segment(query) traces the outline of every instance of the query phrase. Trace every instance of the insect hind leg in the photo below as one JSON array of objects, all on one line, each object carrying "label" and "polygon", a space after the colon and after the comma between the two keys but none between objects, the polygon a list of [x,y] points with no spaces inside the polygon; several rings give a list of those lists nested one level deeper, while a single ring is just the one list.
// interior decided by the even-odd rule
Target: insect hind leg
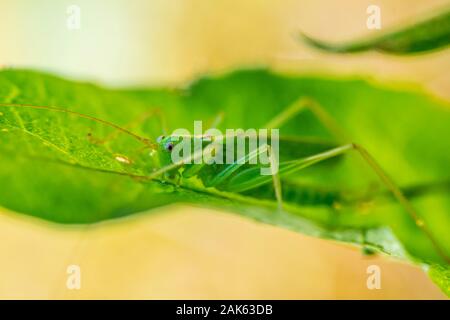
[{"label": "insect hind leg", "polygon": [[424,233],[431,243],[440,257],[448,263],[450,263],[450,258],[447,254],[441,247],[438,242],[414,208],[411,203],[406,197],[397,185],[387,174],[365,148],[355,143],[351,143],[305,158],[293,162],[291,167],[280,174],[292,173],[317,163],[355,150],[376,175],[407,213],[417,226]]},{"label": "insect hind leg", "polygon": [[271,174],[276,198],[278,206],[278,210],[282,210],[283,208],[282,192],[282,188],[280,176],[278,170],[279,164],[278,166],[277,159],[274,155],[270,146],[268,146],[268,153],[270,165]]},{"label": "insect hind leg", "polygon": [[281,112],[269,121],[264,127],[268,129],[274,128],[278,128],[282,126],[289,121],[298,115],[306,110],[312,111],[311,112],[320,123],[323,126],[341,143],[345,143],[349,141],[346,133],[330,114],[324,109],[322,105],[315,100],[311,98],[307,97],[301,97],[288,106]]}]

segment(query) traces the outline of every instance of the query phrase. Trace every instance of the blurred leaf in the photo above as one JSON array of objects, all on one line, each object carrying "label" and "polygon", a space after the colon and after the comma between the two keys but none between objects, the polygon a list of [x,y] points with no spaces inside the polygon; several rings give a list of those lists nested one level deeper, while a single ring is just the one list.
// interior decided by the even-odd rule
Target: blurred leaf
[{"label": "blurred leaf", "polygon": [[450,296],[450,268],[447,264],[447,266],[437,265],[432,265],[429,271],[429,275],[434,282],[438,285],[447,296]]},{"label": "blurred leaf", "polygon": [[340,44],[333,44],[315,39],[301,33],[301,38],[308,44],[319,49],[331,52],[340,53],[355,53],[370,50],[376,50],[393,54],[413,54],[446,48],[450,43],[450,11],[447,10],[440,14],[433,16],[409,26],[391,30],[371,38],[353,42]]},{"label": "blurred leaf", "polygon": [[[218,128],[263,128],[267,122],[300,97],[308,97],[320,103],[350,137],[348,142],[355,142],[365,147],[410,199],[436,243],[426,234],[394,199],[368,165],[355,152],[311,167],[283,179],[284,212],[278,212],[271,184],[239,194],[207,188],[196,178],[185,180],[178,186],[157,180],[146,181],[139,177],[150,175],[159,166],[152,162],[147,143],[104,123],[74,114],[34,108],[0,106],[0,205],[13,211],[60,223],[83,224],[126,216],[173,203],[185,203],[230,211],[256,220],[318,237],[353,243],[364,247],[365,252],[379,252],[425,264],[449,267],[437,249],[450,256],[450,184],[448,138],[450,134],[450,110],[448,104],[434,99],[413,88],[400,90],[355,78],[336,78],[321,76],[286,76],[263,70],[244,70],[221,76],[201,79],[185,88],[166,88],[111,90],[84,83],[73,82],[37,72],[12,70],[0,72],[0,102],[59,106],[71,111],[108,121],[154,141],[162,132],[165,121],[170,131],[179,128],[193,129],[193,120],[213,121],[219,113],[224,113],[224,120]],[[308,110],[286,123],[280,130],[283,137],[280,151],[282,157],[297,158],[325,150],[338,143]],[[158,107],[166,121],[151,112]]]}]

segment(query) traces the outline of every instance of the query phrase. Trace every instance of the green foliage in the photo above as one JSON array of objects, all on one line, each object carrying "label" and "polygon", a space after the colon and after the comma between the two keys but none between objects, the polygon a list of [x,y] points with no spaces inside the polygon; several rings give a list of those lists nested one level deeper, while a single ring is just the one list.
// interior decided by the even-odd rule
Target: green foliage
[{"label": "green foliage", "polygon": [[301,38],[308,44],[319,49],[331,52],[340,53],[353,53],[371,50],[375,50],[393,54],[412,54],[426,52],[447,47],[450,43],[450,11],[448,10],[437,15],[433,16],[409,26],[391,30],[367,39],[348,43],[338,44],[331,44],[326,42],[320,41],[302,34]]},{"label": "green foliage", "polygon": [[437,265],[432,265],[428,273],[431,278],[442,290],[447,296],[450,296],[450,268],[447,264],[447,266]]},{"label": "green foliage", "polygon": [[[372,252],[376,251],[420,263],[449,268],[435,244],[448,256],[450,252],[450,196],[450,187],[448,139],[450,135],[450,110],[448,105],[413,89],[394,89],[356,78],[333,78],[321,76],[286,76],[263,70],[244,70],[217,77],[203,78],[183,89],[164,88],[111,90],[88,84],[68,81],[42,73],[9,70],[0,72],[0,102],[55,106],[108,121],[154,141],[162,133],[161,118],[154,116],[136,123],[147,112],[157,107],[165,117],[169,130],[180,128],[192,129],[194,120],[212,121],[220,111],[224,113],[224,119],[219,128],[263,128],[266,123],[299,97],[309,97],[320,103],[350,137],[348,142],[355,142],[365,147],[409,198],[437,243],[432,243],[430,239],[389,193],[379,179],[356,152],[308,168],[283,179],[284,212],[278,212],[272,186],[268,185],[239,194],[206,188],[195,177],[181,182],[180,186],[155,179],[151,181],[139,178],[151,174],[158,166],[151,162],[147,144],[109,125],[73,114],[42,109],[0,106],[0,205],[13,211],[64,224],[86,224],[130,215],[168,204],[183,203],[226,210],[266,223],[279,226],[318,237],[358,244]],[[280,129],[281,135],[295,138],[281,146],[281,155],[290,158],[314,154],[338,143],[308,110],[294,118]],[[433,272],[433,279],[438,283],[443,283],[439,272]]]}]

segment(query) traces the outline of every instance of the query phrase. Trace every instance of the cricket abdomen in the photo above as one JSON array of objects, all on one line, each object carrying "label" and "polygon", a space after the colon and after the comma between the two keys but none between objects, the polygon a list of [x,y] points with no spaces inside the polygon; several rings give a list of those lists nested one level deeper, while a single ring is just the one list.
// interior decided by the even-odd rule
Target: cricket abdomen
[{"label": "cricket abdomen", "polygon": [[[329,189],[319,186],[312,186],[292,184],[284,182],[282,190],[282,194],[283,202],[306,206],[334,206],[335,204],[345,202],[340,192],[335,190]],[[255,197],[255,198],[275,200],[273,185],[269,184],[243,192],[244,195]]]}]

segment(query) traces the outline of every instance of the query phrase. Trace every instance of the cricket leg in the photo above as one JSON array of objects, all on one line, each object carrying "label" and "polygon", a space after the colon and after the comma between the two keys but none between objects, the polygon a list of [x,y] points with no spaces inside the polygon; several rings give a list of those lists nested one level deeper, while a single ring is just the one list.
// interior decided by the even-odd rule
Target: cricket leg
[{"label": "cricket leg", "polygon": [[272,150],[270,146],[268,146],[268,153],[270,165],[271,174],[276,198],[278,206],[278,210],[283,210],[282,191],[282,187],[279,173],[278,171],[279,165],[276,158],[272,152]]},{"label": "cricket leg", "polygon": [[347,139],[347,135],[337,122],[333,118],[318,102],[310,98],[306,97],[302,97],[295,101],[272,119],[264,127],[268,129],[275,128],[279,128],[287,122],[302,112],[306,110],[310,110],[318,120],[340,143],[346,143],[351,140]]},{"label": "cricket leg", "polygon": [[410,202],[405,196],[401,190],[385,172],[367,150],[357,144],[352,143],[339,147],[302,159],[291,161],[290,160],[288,165],[280,165],[280,175],[295,172],[319,162],[347,153],[350,151],[356,151],[378,177],[394,197],[400,204],[419,228],[423,231],[435,248],[438,254],[446,261],[450,263],[450,259],[440,246],[434,237],[416,211]]},{"label": "cricket leg", "polygon": [[221,112],[218,113],[212,120],[208,127],[209,128],[217,128],[223,121],[223,120],[225,113],[221,111]]},{"label": "cricket leg", "polygon": [[240,158],[236,160],[232,163],[224,166],[222,170],[216,173],[214,177],[209,181],[206,184],[207,187],[219,187],[220,190],[220,184],[226,183],[231,176],[238,170],[248,163],[256,162],[257,160],[262,154],[267,153],[269,160],[271,176],[275,192],[275,196],[278,204],[278,209],[282,211],[282,193],[280,177],[278,173],[278,165],[276,157],[273,154],[270,145],[263,145],[252,151]]},{"label": "cricket leg", "polygon": [[[165,166],[159,169],[154,171],[153,173],[149,175],[144,177],[145,180],[150,180],[155,179],[160,177],[167,172],[175,169],[187,164],[196,164],[196,165],[192,167],[185,173],[186,177],[194,175],[204,166],[204,163],[199,163],[197,166],[196,160],[203,158],[204,152],[203,147],[199,150],[197,150],[192,154],[177,161],[175,161],[171,164]],[[223,142],[224,136],[215,137],[207,135],[201,135],[197,136],[191,135],[178,135],[178,137],[192,139],[200,139],[205,140],[208,142],[214,143],[215,141],[219,141]]]}]

